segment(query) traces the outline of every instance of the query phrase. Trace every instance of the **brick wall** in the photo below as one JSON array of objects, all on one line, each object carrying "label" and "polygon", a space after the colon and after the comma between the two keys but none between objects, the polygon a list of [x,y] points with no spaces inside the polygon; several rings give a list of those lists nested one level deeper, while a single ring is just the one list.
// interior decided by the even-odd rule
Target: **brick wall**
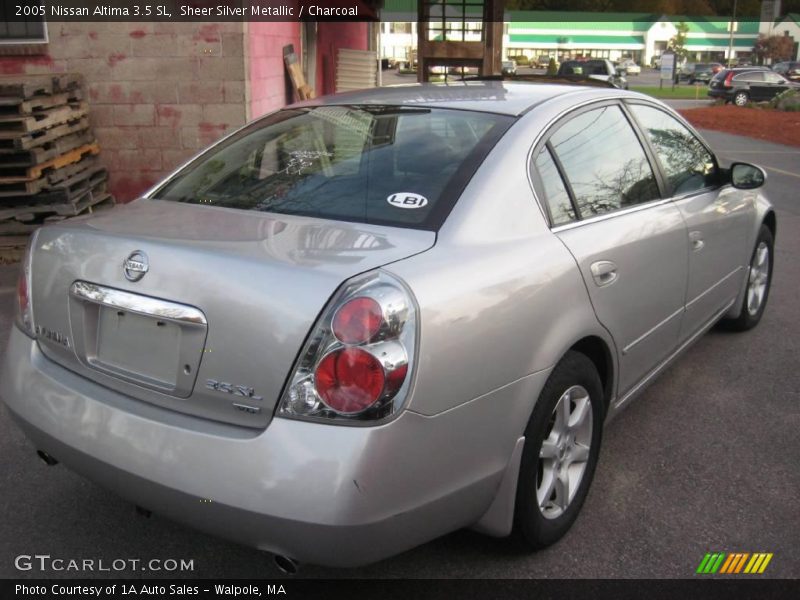
[{"label": "brick wall", "polygon": [[[109,169],[111,190],[120,202],[134,198],[203,147],[245,122],[247,105],[245,88],[244,27],[241,23],[198,24],[192,23],[51,23],[48,27],[50,39],[47,55],[40,56],[0,57],[0,73],[13,74],[64,72],[81,72],[86,80],[91,111],[91,120],[101,147],[101,158]],[[282,78],[282,64],[278,74]]]}]

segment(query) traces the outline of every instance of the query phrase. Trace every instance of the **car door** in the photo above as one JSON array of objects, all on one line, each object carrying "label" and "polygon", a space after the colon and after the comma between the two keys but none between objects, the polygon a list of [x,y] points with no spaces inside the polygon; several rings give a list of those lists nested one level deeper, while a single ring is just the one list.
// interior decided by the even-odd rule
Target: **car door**
[{"label": "car door", "polygon": [[782,76],[776,73],[768,72],[764,72],[765,82],[765,95],[769,97],[763,98],[770,100],[779,94],[791,87],[788,81]]},{"label": "car door", "polygon": [[621,106],[616,103],[605,103],[577,111],[562,121],[535,151],[534,166],[536,185],[549,213],[554,232],[574,256],[582,275],[597,317],[612,336],[617,347],[620,368],[618,393],[620,398],[676,348],[680,330],[687,274],[686,229],[679,210],[668,200],[661,199],[658,183],[645,150]]},{"label": "car door", "polygon": [[653,149],[673,203],[680,211],[687,226],[686,244],[689,251],[689,273],[686,292],[686,311],[682,323],[681,340],[687,339],[721,313],[736,296],[741,286],[747,257],[743,252],[743,240],[747,238],[752,217],[752,203],[742,194],[729,186],[721,186],[719,169],[712,153],[688,127],[670,114],[652,105],[630,103],[629,108],[633,116],[645,133]]},{"label": "car door", "polygon": [[751,101],[756,102],[768,99],[768,93],[763,71],[751,71],[736,75],[733,79],[734,87],[738,89],[743,89],[747,91]]}]

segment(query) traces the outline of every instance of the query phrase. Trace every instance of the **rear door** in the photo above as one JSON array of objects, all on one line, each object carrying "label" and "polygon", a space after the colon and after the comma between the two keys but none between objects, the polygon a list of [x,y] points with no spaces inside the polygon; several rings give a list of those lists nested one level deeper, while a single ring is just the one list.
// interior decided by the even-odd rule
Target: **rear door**
[{"label": "rear door", "polygon": [[676,347],[681,326],[687,271],[686,229],[679,210],[669,200],[662,200],[657,179],[641,141],[619,103],[604,103],[576,112],[558,125],[545,144],[537,148],[534,160],[537,185],[548,209],[554,232],[571,252],[580,268],[597,317],[613,336],[619,353],[620,372],[618,393],[620,398]]},{"label": "rear door", "polygon": [[683,321],[681,339],[686,339],[719,315],[736,296],[740,288],[747,258],[743,253],[742,240],[747,238],[752,216],[752,204],[746,197],[729,186],[721,187],[719,171],[714,155],[684,124],[666,112],[650,105],[630,104],[630,111],[649,139],[655,152],[669,193],[688,226],[686,244],[689,255],[689,274],[686,292],[686,310]]},{"label": "rear door", "polygon": [[770,99],[790,88],[789,82],[779,74],[771,72],[764,72],[765,82],[765,99]]},{"label": "rear door", "polygon": [[770,98],[765,81],[763,71],[752,71],[743,73],[736,75],[733,79],[734,84],[737,89],[741,88],[748,91],[751,101],[757,102]]}]

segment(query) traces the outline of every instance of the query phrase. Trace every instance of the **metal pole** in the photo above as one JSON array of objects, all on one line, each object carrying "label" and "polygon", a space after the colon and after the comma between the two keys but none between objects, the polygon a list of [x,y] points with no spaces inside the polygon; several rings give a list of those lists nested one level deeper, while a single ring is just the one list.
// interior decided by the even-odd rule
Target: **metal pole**
[{"label": "metal pole", "polygon": [[382,74],[382,36],[381,38],[382,28],[381,12],[379,9],[378,16],[378,20],[376,24],[377,28],[376,39],[377,71],[377,86],[381,88],[383,83]]},{"label": "metal pole", "polygon": [[730,24],[729,46],[728,51],[728,68],[732,67],[733,53],[733,46],[734,30],[736,14],[737,4],[737,0],[734,0],[733,7],[732,18]]}]

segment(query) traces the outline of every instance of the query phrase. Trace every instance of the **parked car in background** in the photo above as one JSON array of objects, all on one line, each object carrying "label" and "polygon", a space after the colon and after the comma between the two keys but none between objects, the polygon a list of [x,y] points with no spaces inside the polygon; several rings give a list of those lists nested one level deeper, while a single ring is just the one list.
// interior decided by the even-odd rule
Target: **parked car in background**
[{"label": "parked car in background", "polygon": [[792,82],[779,74],[763,67],[739,67],[731,69],[723,69],[712,78],[707,92],[709,97],[722,99],[740,106],[744,106],[749,102],[755,102],[768,101],[787,89],[800,89],[800,83]]},{"label": "parked car in background", "polygon": [[617,72],[613,64],[609,59],[591,59],[587,60],[570,60],[562,62],[559,67],[557,76],[573,76],[575,75],[587,77],[601,81],[608,82],[621,89],[628,89],[629,85],[627,79],[622,75]]},{"label": "parked car in background", "polygon": [[687,63],[679,70],[679,81],[684,80],[691,84],[698,82],[708,83],[715,74],[722,70],[723,66],[719,63]]},{"label": "parked car in background", "polygon": [[[765,172],[746,162],[722,168],[704,140],[675,111],[645,95],[607,88],[494,81],[430,86],[389,87],[318,98],[268,114],[216,143],[138,200],[114,210],[45,225],[32,235],[16,287],[17,312],[0,365],[0,396],[45,463],[61,462],[148,510],[276,555],[282,569],[296,569],[297,562],[351,567],[380,560],[467,526],[500,538],[513,533],[533,551],[559,541],[577,518],[591,485],[606,423],[721,318],[738,331],[758,325],[770,292],[776,217],[762,190]],[[75,495],[50,504],[86,502],[86,495],[74,486]],[[687,417],[678,408],[660,407],[676,423]],[[652,450],[653,471],[664,466],[657,447]],[[720,394],[736,384],[720,378]]]},{"label": "parked car in background", "polygon": [[511,60],[502,61],[502,75],[515,75],[517,71],[517,65],[515,61]]},{"label": "parked car in background", "polygon": [[551,58],[555,58],[550,55],[541,55],[537,58],[536,65],[539,68],[548,68]]},{"label": "parked car in background", "polygon": [[772,68],[775,72],[790,80],[796,82],[800,81],[800,62],[794,61],[783,61],[775,64]]},{"label": "parked car in background", "polygon": [[638,76],[641,72],[641,68],[636,62],[631,59],[625,59],[618,64],[617,69],[626,75],[636,75]]}]

